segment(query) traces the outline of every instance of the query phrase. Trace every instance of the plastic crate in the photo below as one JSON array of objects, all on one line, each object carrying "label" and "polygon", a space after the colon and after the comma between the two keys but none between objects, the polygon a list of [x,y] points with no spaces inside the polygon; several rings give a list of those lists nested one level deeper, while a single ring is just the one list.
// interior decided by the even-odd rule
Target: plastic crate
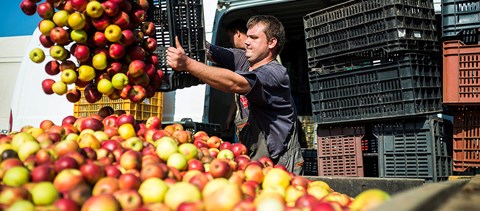
[{"label": "plastic crate", "polygon": [[156,32],[155,36],[157,41],[158,46],[155,52],[159,57],[159,68],[163,70],[165,76],[160,87],[156,91],[166,92],[198,85],[204,82],[186,72],[179,72],[175,71],[167,65],[166,56],[166,51],[168,47],[175,46],[175,36],[178,36],[179,40],[187,55],[196,60],[205,63],[206,59],[205,34],[203,15],[203,0],[150,0],[152,6],[150,7],[149,14],[156,27]]},{"label": "plastic crate", "polygon": [[317,135],[318,153],[318,176],[337,176],[360,177],[364,176],[363,160],[361,139],[365,134],[364,127],[318,127],[317,129],[318,137]]},{"label": "plastic crate", "polygon": [[324,61],[339,56],[375,49],[383,49],[388,52],[407,51],[412,51],[414,50],[426,52],[439,51],[437,32],[435,26],[435,17],[433,1],[429,0],[351,0],[346,2],[311,13],[304,16],[304,28],[307,52],[308,66],[312,68],[317,67]]},{"label": "plastic crate", "polygon": [[431,57],[420,54],[404,54],[385,62],[348,71],[325,73],[314,71],[309,72],[310,91],[313,115],[316,124],[326,124],[352,122],[418,115],[442,111],[441,70],[435,57]]},{"label": "plastic crate", "polygon": [[434,116],[425,116],[424,118],[406,119],[382,123],[373,125],[373,133],[378,137],[379,153],[379,177],[421,178],[434,182],[448,180],[448,176],[452,175],[451,137],[447,136],[446,130],[453,125],[447,121]]},{"label": "plastic crate", "polygon": [[466,172],[474,170],[476,168],[480,168],[480,107],[460,107],[454,114],[453,142],[453,170],[457,172]]},{"label": "plastic crate", "polygon": [[303,169],[303,175],[306,176],[318,176],[318,162],[317,149],[312,149],[302,148],[302,155],[304,160]]},{"label": "plastic crate", "polygon": [[180,121],[174,121],[162,122],[162,126],[164,127],[175,123],[181,124],[184,128],[184,130],[188,130],[194,134],[199,131],[203,131],[207,133],[210,136],[216,136],[220,137],[221,133],[221,128],[220,124],[208,123],[195,122],[191,119],[189,118],[185,118],[187,119],[183,119]]},{"label": "plastic crate", "polygon": [[445,38],[456,38],[473,33],[476,34],[476,32],[480,26],[480,1],[476,0],[442,0],[441,3],[442,25],[442,36]]},{"label": "plastic crate", "polygon": [[163,111],[163,93],[156,92],[154,97],[145,99],[142,103],[133,103],[127,99],[122,99],[112,100],[107,97],[109,96],[104,96],[98,101],[94,103],[90,103],[86,101],[85,97],[82,95],[79,101],[74,104],[74,109],[73,116],[78,117],[85,117],[89,116],[93,114],[97,114],[100,109],[105,106],[109,106],[116,110],[123,110],[127,113],[133,115],[136,120],[146,120],[152,116],[158,116],[161,120]]},{"label": "plastic crate", "polygon": [[451,105],[472,104],[480,104],[480,66],[478,65],[480,61],[480,45],[476,44],[467,45],[458,40],[452,40],[443,42],[443,103]]}]

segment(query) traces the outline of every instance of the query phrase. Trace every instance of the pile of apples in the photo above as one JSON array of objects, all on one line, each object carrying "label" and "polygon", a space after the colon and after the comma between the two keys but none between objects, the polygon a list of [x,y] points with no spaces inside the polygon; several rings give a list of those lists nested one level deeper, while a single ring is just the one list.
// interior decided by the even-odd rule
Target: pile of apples
[{"label": "pile of apples", "polygon": [[[44,69],[47,74],[51,76],[61,75],[58,80],[49,78],[42,80],[42,89],[47,94],[65,95],[68,101],[73,102],[79,101],[83,92],[86,100],[90,103],[98,102],[104,95],[112,99],[128,99],[135,103],[154,96],[155,92],[161,84],[164,72],[157,68],[159,58],[154,52],[157,48],[157,42],[155,38],[155,24],[147,19],[147,9],[153,6],[146,0],[47,0],[43,2],[39,0],[21,0],[20,9],[27,15],[38,14],[42,19],[37,26],[41,33],[39,40],[44,49],[48,49],[52,60],[45,63]],[[44,63],[46,57],[42,48],[38,47],[30,51],[30,59],[36,63]]]},{"label": "pile of apples", "polygon": [[21,130],[0,137],[0,208],[4,210],[59,210],[63,211],[118,210],[186,210],[190,211],[201,210],[213,211],[218,210],[299,210],[326,211],[367,210],[388,200],[389,195],[381,190],[374,189],[368,190],[353,198],[345,194],[334,191],[328,184],[322,181],[311,181],[305,177],[293,174],[280,165],[275,165],[269,157],[263,157],[258,160],[251,160],[247,153],[247,149],[242,143],[230,143],[200,130],[193,134],[176,123],[162,127],[159,117],[151,117],[144,121],[137,121],[129,114],[102,116],[95,114],[88,117],[66,116],[59,126],[48,120],[43,120],[38,127],[24,126]]}]

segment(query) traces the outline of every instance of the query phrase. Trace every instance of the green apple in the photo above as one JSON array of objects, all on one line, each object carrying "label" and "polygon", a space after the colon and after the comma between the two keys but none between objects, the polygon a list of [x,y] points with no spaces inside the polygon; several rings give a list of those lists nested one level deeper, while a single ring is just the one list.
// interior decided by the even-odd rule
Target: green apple
[{"label": "green apple", "polygon": [[68,54],[67,50],[62,46],[60,45],[55,45],[50,47],[50,56],[56,60],[65,60],[67,58]]},{"label": "green apple", "polygon": [[95,70],[92,66],[88,65],[81,65],[78,69],[78,79],[85,82],[88,82],[94,79],[96,74],[95,75]]},{"label": "green apple", "polygon": [[165,204],[172,210],[177,210],[178,207],[181,203],[186,202],[196,202],[201,200],[202,199],[202,195],[199,189],[194,185],[187,182],[177,182],[171,186],[165,195]]},{"label": "green apple", "polygon": [[101,142],[105,141],[109,139],[108,135],[103,131],[96,131],[92,134]]},{"label": "green apple", "polygon": [[139,137],[133,136],[135,137],[131,137],[122,142],[122,146],[127,149],[131,149],[135,151],[141,151],[143,148],[143,141]]},{"label": "green apple", "polygon": [[75,70],[71,69],[66,69],[61,72],[61,80],[66,84],[70,84],[74,83],[77,79],[77,74]]},{"label": "green apple", "polygon": [[107,95],[108,95],[112,94],[115,90],[115,89],[109,79],[104,78],[99,81],[98,80],[97,86],[97,90],[101,93]]},{"label": "green apple", "polygon": [[188,161],[197,157],[198,153],[198,148],[192,143],[184,143],[179,146],[179,152],[184,155],[187,160]]},{"label": "green apple", "polygon": [[71,39],[74,41],[78,43],[82,43],[83,44],[87,42],[88,37],[87,33],[83,30],[72,30],[70,34]]},{"label": "green apple", "polygon": [[107,68],[107,58],[105,54],[103,53],[99,53],[95,55],[94,55],[92,59],[92,65],[95,69],[99,70],[103,70]]},{"label": "green apple", "polygon": [[118,26],[114,24],[110,24],[105,30],[104,33],[107,40],[111,42],[115,42],[119,41],[122,37],[122,29]]},{"label": "green apple", "polygon": [[234,155],[232,151],[228,149],[223,149],[219,151],[217,155],[217,158],[225,158],[230,160],[234,160]]},{"label": "green apple", "polygon": [[63,10],[58,10],[60,11],[55,12],[52,19],[53,21],[56,25],[61,27],[68,26],[68,21],[69,13],[67,11]]},{"label": "green apple", "polygon": [[168,136],[165,136],[159,139],[155,142],[156,146],[156,150],[157,154],[163,161],[167,161],[170,155],[174,153],[178,152],[178,146],[176,142],[172,137]]},{"label": "green apple", "polygon": [[52,91],[58,95],[63,95],[67,93],[68,89],[67,85],[62,81],[56,81],[52,86]]},{"label": "green apple", "polygon": [[121,90],[127,86],[129,82],[128,77],[123,73],[117,73],[112,77],[111,81],[114,88],[118,90]]},{"label": "green apple", "polygon": [[142,197],[144,204],[155,203],[160,203],[164,201],[164,199],[165,195],[168,190],[168,186],[167,185],[162,179],[156,177],[152,177],[145,180],[141,183],[139,187],[138,192]]},{"label": "green apple", "polygon": [[77,142],[78,138],[79,140],[79,135],[75,133],[69,133],[69,134],[65,136],[64,140],[72,140],[76,142]]},{"label": "green apple", "polygon": [[32,61],[36,63],[42,63],[45,59],[45,54],[43,50],[39,48],[35,48],[31,50],[29,56],[31,60]]},{"label": "green apple", "polygon": [[20,200],[16,201],[9,207],[4,210],[8,211],[34,211],[35,209],[35,207],[33,203],[27,200]]},{"label": "green apple", "polygon": [[177,152],[170,155],[167,161],[167,166],[169,166],[177,169],[181,171],[186,170],[187,166],[187,160],[183,154]]},{"label": "green apple", "polygon": [[20,160],[24,161],[30,156],[35,154],[40,148],[40,146],[38,142],[36,141],[27,141],[21,145],[18,151],[18,155],[20,159]]},{"label": "green apple", "polygon": [[51,29],[55,28],[56,26],[54,22],[53,21],[44,19],[40,21],[38,27],[40,32],[44,35],[49,36],[50,34]]},{"label": "green apple", "polygon": [[93,18],[99,18],[103,13],[104,12],[101,3],[95,0],[91,0],[87,5],[86,10],[87,15]]},{"label": "green apple", "polygon": [[26,132],[19,132],[14,135],[11,141],[12,148],[13,150],[18,152],[19,149],[22,144],[28,141],[36,141],[35,137],[31,134]]},{"label": "green apple", "polygon": [[59,197],[59,194],[57,190],[51,182],[39,182],[34,186],[30,192],[32,196],[32,199],[35,205],[50,205],[54,203]]},{"label": "green apple", "polygon": [[16,166],[7,170],[4,175],[2,180],[4,184],[10,186],[14,187],[18,187],[23,185],[29,182],[30,174],[29,170],[26,167],[22,166]]},{"label": "green apple", "polygon": [[79,12],[75,12],[71,14],[70,14],[68,18],[68,24],[72,29],[77,30],[83,29],[83,28],[86,24],[86,18],[84,14]]}]

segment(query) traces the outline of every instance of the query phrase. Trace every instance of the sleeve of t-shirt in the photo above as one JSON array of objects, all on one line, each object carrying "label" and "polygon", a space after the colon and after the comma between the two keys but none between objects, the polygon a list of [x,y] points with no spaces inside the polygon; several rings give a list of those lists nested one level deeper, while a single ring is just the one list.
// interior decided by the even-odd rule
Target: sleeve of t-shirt
[{"label": "sleeve of t-shirt", "polygon": [[226,68],[230,70],[235,71],[235,60],[234,53],[229,49],[213,45],[210,45],[210,49],[209,49],[212,56],[212,59],[219,65],[224,68]]},{"label": "sleeve of t-shirt", "polygon": [[265,106],[268,104],[265,95],[262,83],[259,81],[258,77],[255,73],[251,72],[245,72],[237,71],[237,73],[243,76],[248,82],[251,88],[245,95],[249,101],[250,103],[254,103],[259,106]]}]

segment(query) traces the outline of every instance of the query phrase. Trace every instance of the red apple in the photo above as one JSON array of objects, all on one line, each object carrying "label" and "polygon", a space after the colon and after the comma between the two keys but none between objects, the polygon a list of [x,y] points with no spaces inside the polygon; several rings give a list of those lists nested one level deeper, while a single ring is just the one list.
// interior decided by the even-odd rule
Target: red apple
[{"label": "red apple", "polygon": [[20,2],[20,7],[23,13],[29,16],[31,16],[35,14],[37,10],[37,5],[33,2],[29,0],[22,0],[21,4]]},{"label": "red apple", "polygon": [[112,24],[114,24],[118,26],[123,30],[127,29],[127,28],[130,23],[130,17],[127,12],[122,11],[120,12],[119,12],[114,16],[110,19]]},{"label": "red apple", "polygon": [[47,2],[44,2],[37,5],[37,12],[39,16],[43,19],[50,19],[52,18],[54,13],[54,9],[51,3]]},{"label": "red apple", "polygon": [[139,178],[132,173],[127,173],[120,175],[120,177],[118,178],[119,188],[121,190],[137,190],[141,183],[141,182],[140,178]]},{"label": "red apple", "polygon": [[210,163],[210,174],[215,178],[223,177],[224,178],[229,178],[232,173],[232,170],[230,165],[227,160],[223,159],[217,159],[219,158],[215,159]]},{"label": "red apple", "polygon": [[238,171],[239,170],[244,170],[246,168],[250,161],[250,158],[246,155],[238,155],[240,156],[236,156],[234,159],[237,164]]},{"label": "red apple", "polygon": [[60,198],[55,201],[53,205],[61,211],[80,211],[80,209],[79,205],[76,204],[73,200],[64,198]]},{"label": "red apple", "polygon": [[[50,38],[49,35],[48,35],[43,34],[39,36],[39,40],[42,46],[46,48],[49,48],[55,44]],[[24,0],[22,1],[27,1],[27,2],[30,0]]]},{"label": "red apple", "polygon": [[82,165],[80,168],[81,173],[85,180],[87,182],[92,185],[102,178],[105,177],[105,171],[103,167],[99,165],[92,162],[91,163],[87,163]]},{"label": "red apple", "polygon": [[94,33],[93,39],[93,43],[98,47],[105,47],[109,42],[106,38],[104,33],[100,31],[98,31]]},{"label": "red apple", "polygon": [[129,114],[123,114],[119,116],[118,117],[116,123],[117,127],[121,126],[121,125],[125,124],[129,123],[127,124],[135,125],[135,119],[133,115]]},{"label": "red apple", "polygon": [[194,159],[190,159],[192,160],[189,160],[187,164],[188,166],[188,171],[193,170],[198,170],[202,172],[205,172],[205,169],[203,164],[200,160]]},{"label": "red apple", "polygon": [[102,2],[102,5],[104,12],[107,16],[112,17],[116,15],[120,10],[119,4],[115,1],[109,0]]},{"label": "red apple", "polygon": [[245,145],[241,143],[234,143],[233,145],[232,143],[231,149],[234,154],[235,158],[236,157],[240,155],[247,155],[248,151]]},{"label": "red apple", "polygon": [[50,32],[50,39],[55,43],[58,45],[65,45],[69,43],[69,41],[70,37],[68,32],[62,27],[54,27]]},{"label": "red apple", "polygon": [[55,161],[54,166],[55,171],[58,173],[65,169],[78,169],[78,164],[76,160],[71,157],[67,156],[62,156],[64,157],[61,157],[57,160]]},{"label": "red apple", "polygon": [[219,137],[215,136],[210,136],[212,137],[209,137],[207,141],[207,145],[211,148],[217,148],[217,150],[220,146],[222,142],[222,141]]},{"label": "red apple", "polygon": [[226,149],[231,150],[232,144],[230,142],[226,141],[225,141],[221,143],[219,147],[220,150]]},{"label": "red apple", "polygon": [[60,65],[59,62],[55,60],[52,60],[48,62],[45,65],[45,71],[48,75],[52,75],[53,76],[58,74],[59,72],[60,74],[60,67],[59,69]]},{"label": "red apple", "polygon": [[51,166],[48,164],[44,164],[42,165],[37,166],[32,170],[31,175],[31,181],[36,183],[39,182],[44,181],[48,181],[53,182],[53,181],[55,177],[55,173]]},{"label": "red apple", "polygon": [[259,158],[258,161],[263,164],[263,167],[273,167],[274,165],[274,164],[271,158],[270,158],[266,156],[263,156]]},{"label": "red apple", "polygon": [[123,210],[134,210],[132,209],[138,210],[142,205],[142,197],[138,192],[136,189],[126,189],[122,190],[122,189],[113,193],[114,196],[119,203]]},{"label": "red apple", "polygon": [[92,197],[88,199],[82,207],[82,211],[106,210],[120,210],[121,207],[119,203],[112,194],[102,194],[100,195],[92,196]]},{"label": "red apple", "polygon": [[140,169],[141,165],[141,161],[142,161],[141,157],[141,153],[134,150],[127,150],[127,151],[123,153],[120,159],[120,164],[125,170],[136,169]]},{"label": "red apple", "polygon": [[108,177],[112,177],[117,178],[122,174],[120,170],[115,166],[110,165],[105,167],[106,176]]}]

